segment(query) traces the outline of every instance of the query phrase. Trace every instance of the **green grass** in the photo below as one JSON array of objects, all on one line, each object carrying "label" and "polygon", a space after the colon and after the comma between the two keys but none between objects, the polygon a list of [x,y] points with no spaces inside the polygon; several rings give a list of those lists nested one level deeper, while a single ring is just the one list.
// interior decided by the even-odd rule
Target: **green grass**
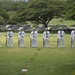
[{"label": "green grass", "polygon": [[[2,33],[2,35],[1,39],[2,45],[4,47],[0,48],[0,75],[75,75],[75,48],[71,48],[70,43],[70,35],[68,34],[65,35],[65,48],[57,48],[57,42],[56,44],[57,39],[57,35],[55,34],[51,34],[50,39],[50,48],[43,48],[42,43],[42,34],[39,34],[37,39],[38,41],[38,48],[30,48],[30,45],[29,40],[30,42],[29,36],[31,35],[27,34],[25,37],[25,43],[26,47],[24,48],[19,48],[17,45],[17,33],[14,33],[13,41],[14,45],[14,47],[13,48],[9,48],[5,46],[5,33]],[[22,72],[23,67],[24,68],[28,68],[28,71],[26,72]]]},{"label": "green grass", "polygon": [[73,25],[75,25],[75,21],[71,20],[65,20],[61,18],[57,18],[59,19],[54,19],[50,21],[49,26],[51,24],[58,25],[56,24],[61,25],[67,25],[69,27]]},{"label": "green grass", "polygon": [[[73,20],[66,20],[62,18],[56,18],[58,19],[53,19],[49,22],[48,26],[53,25],[67,25],[67,27],[72,27],[70,26],[75,25],[75,21]],[[31,25],[36,26],[36,24],[32,24],[32,23],[28,21],[27,23]],[[43,24],[38,24],[41,25]]]}]

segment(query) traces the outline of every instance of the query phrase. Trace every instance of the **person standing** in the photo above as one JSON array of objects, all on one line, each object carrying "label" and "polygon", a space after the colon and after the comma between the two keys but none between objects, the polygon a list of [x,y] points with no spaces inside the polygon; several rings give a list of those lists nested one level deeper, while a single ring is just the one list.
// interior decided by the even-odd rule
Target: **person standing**
[{"label": "person standing", "polygon": [[43,47],[50,47],[49,39],[50,33],[48,30],[48,28],[45,28],[45,31],[43,33]]},{"label": "person standing", "polygon": [[[57,35],[57,46],[59,47],[63,46],[61,47],[65,47],[64,44],[64,37],[65,33],[62,28],[63,27],[60,27],[58,32]],[[61,45],[61,43],[62,43],[62,44]]]},{"label": "person standing", "polygon": [[30,37],[30,46],[33,47],[37,47],[37,41],[36,36],[37,38],[38,33],[34,27],[32,32],[31,30]]},{"label": "person standing", "polygon": [[18,38],[18,46],[21,47],[25,47],[24,41],[25,31],[24,33],[23,28],[21,28],[19,29]]},{"label": "person standing", "polygon": [[9,47],[13,47],[12,40],[13,33],[11,29],[12,28],[8,28],[8,32],[6,34],[6,39],[7,37],[6,42],[6,46]]},{"label": "person standing", "polygon": [[75,27],[71,32],[71,47],[74,47],[75,35]]}]

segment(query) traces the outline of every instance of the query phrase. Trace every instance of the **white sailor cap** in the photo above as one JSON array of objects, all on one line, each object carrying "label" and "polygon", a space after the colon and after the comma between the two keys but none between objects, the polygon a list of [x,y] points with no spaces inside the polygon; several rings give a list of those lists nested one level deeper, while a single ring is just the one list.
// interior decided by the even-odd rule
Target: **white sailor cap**
[{"label": "white sailor cap", "polygon": [[73,29],[75,30],[75,26]]},{"label": "white sailor cap", "polygon": [[33,28],[33,30],[35,29],[37,28]]},{"label": "white sailor cap", "polygon": [[8,28],[8,30],[13,30],[10,28]]},{"label": "white sailor cap", "polygon": [[21,27],[17,30],[22,30],[24,28],[22,27]]},{"label": "white sailor cap", "polygon": [[62,27],[59,27],[59,29],[62,29]]},{"label": "white sailor cap", "polygon": [[46,28],[49,30],[50,30],[50,27]]},{"label": "white sailor cap", "polygon": [[48,30],[48,28],[45,28],[45,30]]}]

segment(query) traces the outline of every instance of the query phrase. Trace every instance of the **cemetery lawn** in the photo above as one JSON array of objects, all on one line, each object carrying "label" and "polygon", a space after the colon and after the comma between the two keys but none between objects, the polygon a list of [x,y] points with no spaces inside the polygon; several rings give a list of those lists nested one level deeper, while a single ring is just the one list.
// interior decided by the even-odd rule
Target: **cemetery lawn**
[{"label": "cemetery lawn", "polygon": [[70,27],[74,25],[75,25],[75,21],[73,20],[66,20],[62,18],[57,18],[59,19],[53,19],[49,22],[49,26],[50,24],[57,25],[67,25],[65,26]]},{"label": "cemetery lawn", "polygon": [[[38,42],[38,48],[31,48],[30,45],[30,37],[29,39],[30,35],[28,34],[26,34],[25,39],[25,46],[27,47],[23,48],[19,48],[17,45],[17,33],[14,33],[13,40],[14,47],[12,48],[7,47],[5,46],[5,42],[6,36],[5,38],[5,33],[2,33],[2,37],[0,39],[2,43],[2,47],[0,49],[0,75],[75,75],[75,47],[73,48],[71,48],[70,39],[70,35],[68,34],[65,35],[65,48],[57,48],[57,35],[55,34],[51,34],[50,39],[50,48],[43,48],[42,43],[43,45],[42,38],[42,34],[39,34],[37,38]],[[24,69],[28,69],[28,71],[27,72],[23,71],[25,72],[21,71]]]}]

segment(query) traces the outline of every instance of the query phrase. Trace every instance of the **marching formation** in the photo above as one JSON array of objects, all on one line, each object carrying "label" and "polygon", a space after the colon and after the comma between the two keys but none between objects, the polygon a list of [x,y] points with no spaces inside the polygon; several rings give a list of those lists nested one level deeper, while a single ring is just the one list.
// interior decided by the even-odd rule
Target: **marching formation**
[{"label": "marching formation", "polygon": [[[64,43],[64,39],[65,33],[61,27],[60,27],[58,32],[57,33],[57,45],[58,49],[60,47],[65,47]],[[30,34],[30,46],[33,47],[38,47],[37,40],[38,33],[36,29],[34,27]],[[19,28],[18,37],[18,47],[25,47],[24,38],[26,34],[25,33],[23,29],[24,28]],[[48,31],[48,27],[47,29],[46,27],[43,33],[43,47],[48,48],[50,47],[50,42],[49,44],[50,40],[49,42],[50,32]],[[11,28],[8,28],[8,30],[6,34],[6,46],[9,47],[13,47],[13,40],[12,42],[13,33]],[[71,47],[74,47],[75,35],[75,27],[71,32]],[[2,36],[0,32],[0,38]],[[1,44],[1,42],[0,43],[0,47],[2,47]],[[1,38],[0,40],[1,41]]]}]

